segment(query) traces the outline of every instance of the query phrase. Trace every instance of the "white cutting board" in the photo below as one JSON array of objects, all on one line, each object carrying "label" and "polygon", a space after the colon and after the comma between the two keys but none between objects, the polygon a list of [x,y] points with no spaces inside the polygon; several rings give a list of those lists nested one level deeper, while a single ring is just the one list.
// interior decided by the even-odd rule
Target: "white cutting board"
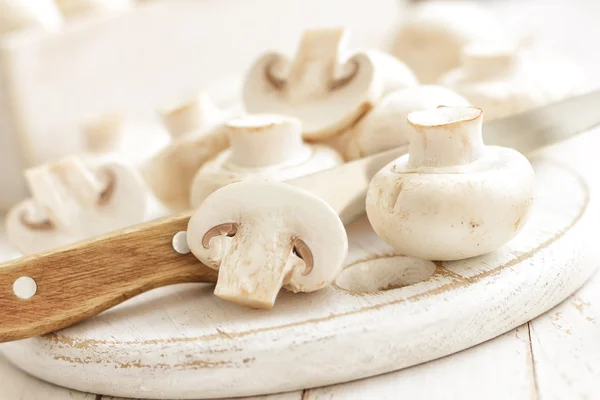
[{"label": "white cutting board", "polygon": [[[464,261],[439,263],[432,277],[426,281],[399,288],[370,293],[353,293],[336,286],[311,294],[281,293],[273,310],[250,310],[213,297],[211,285],[188,284],[158,289],[135,298],[84,323],[51,335],[2,345],[0,349],[10,361],[30,374],[53,383],[86,392],[129,397],[167,399],[190,399],[252,395],[301,389],[347,381],[403,368],[447,355],[480,343],[518,326],[554,306],[576,290],[595,271],[597,246],[584,246],[596,233],[593,173],[600,163],[586,158],[600,143],[597,135],[588,135],[539,153],[532,159],[537,173],[537,197],[531,219],[518,237],[496,253]],[[364,218],[348,228],[351,247],[346,269],[338,282],[363,282],[358,274],[370,265],[376,275],[388,270],[405,279],[416,279],[426,274],[427,268],[414,269],[402,274],[403,257],[397,256],[370,229]],[[381,282],[381,286],[396,286],[402,279]]]}]

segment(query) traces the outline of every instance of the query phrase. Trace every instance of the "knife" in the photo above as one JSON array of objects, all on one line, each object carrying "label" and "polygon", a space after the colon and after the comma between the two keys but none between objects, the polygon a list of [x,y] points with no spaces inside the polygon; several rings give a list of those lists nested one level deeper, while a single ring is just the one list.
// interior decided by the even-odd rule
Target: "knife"
[{"label": "knife", "polygon": [[[12,341],[46,334],[80,322],[145,291],[172,284],[188,282],[216,282],[217,271],[206,267],[190,253],[181,254],[174,250],[173,242],[175,234],[186,230],[192,210],[169,217],[141,224],[67,246],[0,264],[0,342]],[[566,139],[600,124],[600,90],[590,93],[489,123],[484,124],[483,134],[485,143],[515,148],[525,154]],[[402,146],[330,169],[287,182],[315,193],[329,203],[338,213],[346,225],[365,213],[365,194],[369,181],[376,172],[388,163],[407,152],[407,146]]]}]

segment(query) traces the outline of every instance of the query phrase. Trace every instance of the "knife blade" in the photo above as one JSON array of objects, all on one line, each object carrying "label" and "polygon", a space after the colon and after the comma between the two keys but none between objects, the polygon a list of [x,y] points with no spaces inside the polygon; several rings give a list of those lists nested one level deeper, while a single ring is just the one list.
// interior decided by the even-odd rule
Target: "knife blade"
[{"label": "knife blade", "polygon": [[[145,223],[50,251],[10,261],[0,265],[0,342],[22,339],[45,334],[61,329],[93,316],[136,295],[157,287],[184,282],[215,282],[218,273],[205,266],[190,253],[183,255],[176,252],[172,245],[174,234],[185,230],[192,211],[186,211],[177,215]],[[566,139],[600,124],[600,90],[483,125],[485,143],[516,148],[525,153]],[[317,194],[326,201],[338,212],[345,223],[349,223],[364,213],[364,198],[369,181],[378,170],[407,151],[407,145],[287,182]],[[36,286],[35,294],[28,299],[19,298],[13,288],[16,280],[22,277],[30,278]]]}]

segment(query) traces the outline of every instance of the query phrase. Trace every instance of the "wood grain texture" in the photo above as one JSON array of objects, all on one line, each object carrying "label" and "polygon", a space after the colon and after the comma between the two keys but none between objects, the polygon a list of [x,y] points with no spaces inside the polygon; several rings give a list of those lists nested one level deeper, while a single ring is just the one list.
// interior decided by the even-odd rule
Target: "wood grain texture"
[{"label": "wood grain texture", "polygon": [[[69,326],[92,316],[142,292],[162,286],[183,282],[216,282],[217,272],[201,264],[192,254],[182,255],[175,252],[171,243],[173,234],[186,229],[190,213],[186,213],[133,227],[123,231],[82,242],[66,248],[54,250],[43,257],[34,255],[18,259],[2,266],[0,270],[0,308],[2,316],[0,327],[0,341],[21,339],[48,333]],[[20,299],[13,292],[12,286],[15,280],[23,275],[33,278],[37,284],[37,293],[30,299]],[[143,255],[139,247],[140,242],[145,244]]]},{"label": "wood grain texture", "polygon": [[[343,382],[407,367],[457,352],[515,328],[561,301],[581,285],[597,266],[584,257],[585,240],[595,227],[590,189],[579,165],[556,146],[539,153],[535,158],[538,198],[530,221],[519,237],[497,253],[473,259],[440,264],[436,273],[427,281],[396,289],[366,294],[356,294],[335,287],[309,294],[281,293],[274,310],[249,310],[211,296],[212,286],[202,284],[185,284],[157,289],[134,298],[85,322],[55,334],[3,345],[1,349],[12,362],[37,377],[78,390],[109,395],[145,398],[173,398],[228,397],[280,392]],[[401,268],[402,258],[391,256],[391,249],[375,236],[364,219],[349,227],[350,251],[347,265],[367,264],[376,259],[387,268]],[[577,140],[579,146],[593,149],[596,142]]]}]

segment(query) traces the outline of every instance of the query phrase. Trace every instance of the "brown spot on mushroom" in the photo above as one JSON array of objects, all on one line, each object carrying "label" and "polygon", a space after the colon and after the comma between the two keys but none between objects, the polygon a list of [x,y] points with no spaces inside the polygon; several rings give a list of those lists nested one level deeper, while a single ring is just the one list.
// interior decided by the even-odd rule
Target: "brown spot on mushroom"
[{"label": "brown spot on mushroom", "polygon": [[359,66],[358,62],[354,60],[350,60],[348,64],[352,65],[352,69],[349,74],[343,77],[334,80],[330,83],[329,88],[332,91],[336,90],[344,86],[350,82],[357,74],[359,70]]},{"label": "brown spot on mushroom", "polygon": [[30,221],[28,213],[26,210],[22,210],[19,217],[21,223],[28,228],[34,230],[40,230],[44,231],[47,230],[51,230],[55,228],[54,224],[49,219],[45,219],[38,221]]},{"label": "brown spot on mushroom", "polygon": [[469,223],[472,229],[474,229],[480,226],[481,224],[481,223],[473,221],[472,221]]},{"label": "brown spot on mushroom", "polygon": [[520,225],[521,221],[521,217],[519,217],[515,222],[513,225],[514,229],[514,231],[517,231]]},{"label": "brown spot on mushroom", "polygon": [[203,247],[208,249],[210,241],[213,237],[220,236],[225,234],[229,237],[233,237],[237,232],[238,228],[237,224],[233,223],[225,223],[216,226],[212,228],[206,232],[202,239],[202,243]]},{"label": "brown spot on mushroom", "polygon": [[301,239],[295,238],[293,242],[293,252],[306,263],[306,268],[302,274],[304,276],[308,275],[312,270],[314,265],[314,261],[312,253],[308,246]]},{"label": "brown spot on mushroom", "polygon": [[98,205],[102,206],[108,204],[110,201],[114,192],[116,185],[116,177],[113,171],[106,169],[102,170],[102,172],[107,178],[107,182],[106,186],[100,195],[98,201]]}]

